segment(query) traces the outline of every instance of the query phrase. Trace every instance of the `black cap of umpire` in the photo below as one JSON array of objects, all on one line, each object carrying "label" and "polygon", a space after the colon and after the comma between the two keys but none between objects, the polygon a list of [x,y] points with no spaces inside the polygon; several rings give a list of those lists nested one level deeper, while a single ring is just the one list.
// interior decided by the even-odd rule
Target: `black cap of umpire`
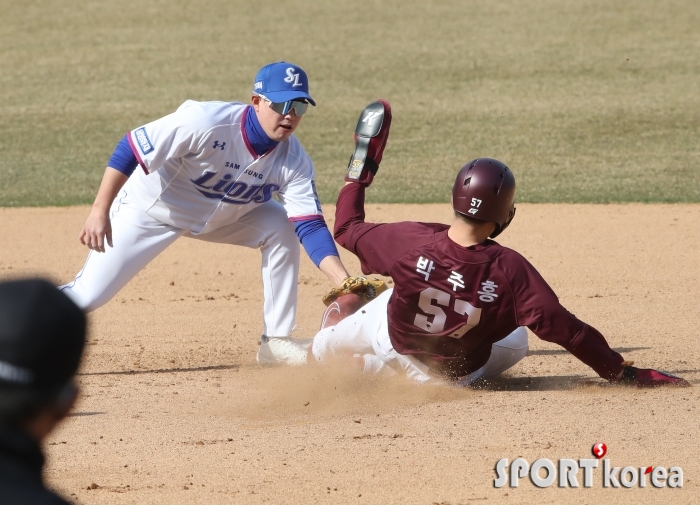
[{"label": "black cap of umpire", "polygon": [[47,281],[35,279],[0,283],[0,421],[12,422],[32,414],[56,399],[72,381],[73,377],[77,371],[85,344],[86,320],[84,313],[72,300]]}]

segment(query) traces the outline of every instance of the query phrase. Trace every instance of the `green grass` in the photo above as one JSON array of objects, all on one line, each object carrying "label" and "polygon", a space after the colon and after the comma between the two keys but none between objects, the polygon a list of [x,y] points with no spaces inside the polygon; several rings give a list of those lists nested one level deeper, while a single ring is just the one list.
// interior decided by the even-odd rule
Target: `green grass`
[{"label": "green grass", "polygon": [[303,121],[297,133],[315,163],[321,200],[334,202],[352,147],[352,131],[360,110],[371,100],[382,96],[391,101],[395,119],[384,162],[368,197],[375,202],[446,202],[455,172],[472,157],[489,156],[504,160],[516,174],[519,202],[700,202],[700,3],[695,0],[661,1],[639,0],[377,1],[262,0],[255,2],[204,0],[197,2],[169,1],[52,0],[16,2],[0,1],[0,206],[64,205],[91,202],[113,146],[127,130],[173,111],[183,100],[248,100],[255,71],[266,62],[284,59],[302,65],[310,75],[312,94],[319,104]]}]

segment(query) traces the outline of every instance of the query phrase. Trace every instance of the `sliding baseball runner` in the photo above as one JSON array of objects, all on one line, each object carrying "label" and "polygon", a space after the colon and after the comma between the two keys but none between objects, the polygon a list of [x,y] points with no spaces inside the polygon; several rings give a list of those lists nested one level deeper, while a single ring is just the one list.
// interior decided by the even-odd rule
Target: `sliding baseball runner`
[{"label": "sliding baseball runner", "polygon": [[598,330],[578,319],[561,305],[554,292],[534,267],[520,254],[492,240],[506,229],[514,217],[515,178],[508,166],[495,159],[481,158],[470,161],[457,174],[452,191],[453,222],[449,224],[410,222],[379,224],[365,222],[364,200],[366,190],[376,174],[389,133],[391,111],[388,102],[381,100],[365,108],[356,129],[356,147],[346,174],[346,184],[338,196],[334,234],[338,243],[359,257],[364,274],[375,273],[392,277],[395,286],[368,303],[346,290],[328,298],[321,331],[315,336],[310,351],[316,361],[323,363],[355,359],[366,373],[401,373],[421,383],[446,379],[460,385],[469,385],[480,379],[498,375],[524,358],[528,349],[527,327],[539,338],[560,345],[594,370],[599,376],[612,382],[625,382],[640,386],[689,385],[684,379],[657,370],[636,368],[611,348]]}]

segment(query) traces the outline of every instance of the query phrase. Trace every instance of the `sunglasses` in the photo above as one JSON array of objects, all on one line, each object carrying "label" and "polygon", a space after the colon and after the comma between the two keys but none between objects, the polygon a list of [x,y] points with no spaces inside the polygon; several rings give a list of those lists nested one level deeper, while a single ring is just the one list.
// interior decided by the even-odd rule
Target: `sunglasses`
[{"label": "sunglasses", "polygon": [[301,116],[307,111],[308,107],[308,102],[299,100],[291,100],[284,102],[277,103],[273,102],[263,95],[258,95],[270,104],[270,108],[277,113],[283,115],[287,115],[293,108],[296,116]]}]

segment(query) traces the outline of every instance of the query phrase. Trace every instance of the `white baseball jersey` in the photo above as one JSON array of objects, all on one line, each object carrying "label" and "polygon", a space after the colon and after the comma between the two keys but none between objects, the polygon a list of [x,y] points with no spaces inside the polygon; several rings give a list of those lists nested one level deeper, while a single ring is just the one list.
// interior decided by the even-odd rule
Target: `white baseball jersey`
[{"label": "white baseball jersey", "polygon": [[206,233],[237,220],[277,194],[287,213],[288,218],[293,221],[322,214],[315,188],[313,164],[294,135],[260,157],[252,149],[245,133],[246,104],[231,102],[199,102],[187,100],[173,113],[129,132],[128,139],[143,171],[138,170],[130,185],[131,196],[139,207],[160,222],[188,230],[193,234]]}]

